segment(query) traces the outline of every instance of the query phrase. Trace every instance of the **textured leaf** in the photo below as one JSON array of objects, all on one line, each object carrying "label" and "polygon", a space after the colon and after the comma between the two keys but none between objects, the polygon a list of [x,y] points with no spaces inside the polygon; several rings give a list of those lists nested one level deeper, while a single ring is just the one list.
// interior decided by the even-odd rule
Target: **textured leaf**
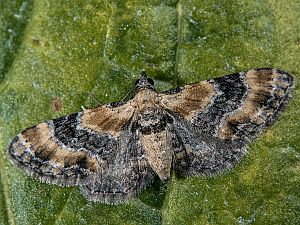
[{"label": "textured leaf", "polygon": [[192,1],[107,1],[59,1],[55,0],[25,1],[13,1],[5,0],[0,2],[0,190],[0,224],[297,224],[300,220],[300,144],[298,135],[300,131],[300,94],[297,86],[293,99],[280,120],[252,144],[248,155],[232,170],[220,176],[209,178],[179,178],[174,176],[168,184],[163,184],[158,180],[138,198],[125,205],[111,206],[87,201],[76,187],[66,188],[41,183],[14,167],[7,158],[7,147],[14,136],[23,129],[46,120],[81,110],[81,106],[90,107],[97,105],[88,92],[92,92],[103,103],[121,100],[131,89],[143,68],[156,82],[158,89],[162,90],[188,83],[253,68],[274,67],[286,70],[300,78],[300,36],[300,5],[295,1],[272,0],[266,1]]}]

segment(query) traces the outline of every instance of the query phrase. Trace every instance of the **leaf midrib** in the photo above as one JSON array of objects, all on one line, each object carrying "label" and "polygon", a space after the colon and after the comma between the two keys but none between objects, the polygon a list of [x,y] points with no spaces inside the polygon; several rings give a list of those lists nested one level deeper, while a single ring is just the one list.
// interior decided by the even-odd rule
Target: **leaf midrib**
[{"label": "leaf midrib", "polygon": [[[9,177],[7,172],[8,166],[6,165],[8,161],[9,160],[6,160],[4,155],[6,151],[2,149],[0,151],[0,164],[1,178],[1,182],[3,189],[4,201],[6,215],[8,219],[7,223],[14,225],[16,224],[15,219],[14,213],[13,212],[13,208],[12,197],[11,192],[9,188],[10,186]],[[3,139],[1,133],[0,134],[0,146],[4,146]]]}]

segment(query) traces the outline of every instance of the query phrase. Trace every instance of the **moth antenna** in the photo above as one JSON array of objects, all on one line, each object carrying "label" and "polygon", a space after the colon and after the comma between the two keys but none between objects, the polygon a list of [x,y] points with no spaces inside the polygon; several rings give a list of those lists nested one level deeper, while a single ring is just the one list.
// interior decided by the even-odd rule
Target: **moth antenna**
[{"label": "moth antenna", "polygon": [[121,102],[126,101],[128,98],[130,94],[134,93],[135,88],[131,88],[127,93],[122,99]]},{"label": "moth antenna", "polygon": [[103,105],[96,97],[91,91],[88,91],[89,95],[98,105],[98,106]]}]

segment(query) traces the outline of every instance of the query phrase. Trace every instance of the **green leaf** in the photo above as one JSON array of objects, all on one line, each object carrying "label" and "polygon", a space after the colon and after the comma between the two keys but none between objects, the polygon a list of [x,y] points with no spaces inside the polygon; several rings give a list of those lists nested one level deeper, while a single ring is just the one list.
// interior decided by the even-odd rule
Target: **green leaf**
[{"label": "green leaf", "polygon": [[300,146],[299,141],[300,95],[298,86],[292,100],[280,120],[250,146],[249,154],[231,171],[212,178],[178,178],[174,176],[168,184],[163,184],[158,180],[138,198],[125,205],[115,206],[89,202],[80,193],[77,187],[66,188],[42,183],[20,171],[8,161],[7,149],[12,138],[23,129],[46,120],[81,110],[81,106],[90,107],[97,106],[88,93],[92,92],[103,103],[120,100],[129,92],[143,68],[154,79],[159,91],[184,84],[253,68],[274,67],[288,71],[300,79],[300,36],[300,5],[295,1],[288,0],[248,1],[199,1],[194,0],[184,1],[123,1],[59,1],[55,0],[23,1],[2,0],[0,4],[0,183],[0,224],[297,224],[300,220]]}]

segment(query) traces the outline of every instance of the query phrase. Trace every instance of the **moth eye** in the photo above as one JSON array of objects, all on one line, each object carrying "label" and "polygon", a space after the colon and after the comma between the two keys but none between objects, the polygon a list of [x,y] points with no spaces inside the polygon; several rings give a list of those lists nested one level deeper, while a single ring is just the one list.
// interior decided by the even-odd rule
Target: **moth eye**
[{"label": "moth eye", "polygon": [[154,85],[154,82],[151,78],[147,78],[148,82],[152,85]]},{"label": "moth eye", "polygon": [[136,79],[135,86],[139,83],[139,81],[140,79],[138,79],[137,81]]}]

